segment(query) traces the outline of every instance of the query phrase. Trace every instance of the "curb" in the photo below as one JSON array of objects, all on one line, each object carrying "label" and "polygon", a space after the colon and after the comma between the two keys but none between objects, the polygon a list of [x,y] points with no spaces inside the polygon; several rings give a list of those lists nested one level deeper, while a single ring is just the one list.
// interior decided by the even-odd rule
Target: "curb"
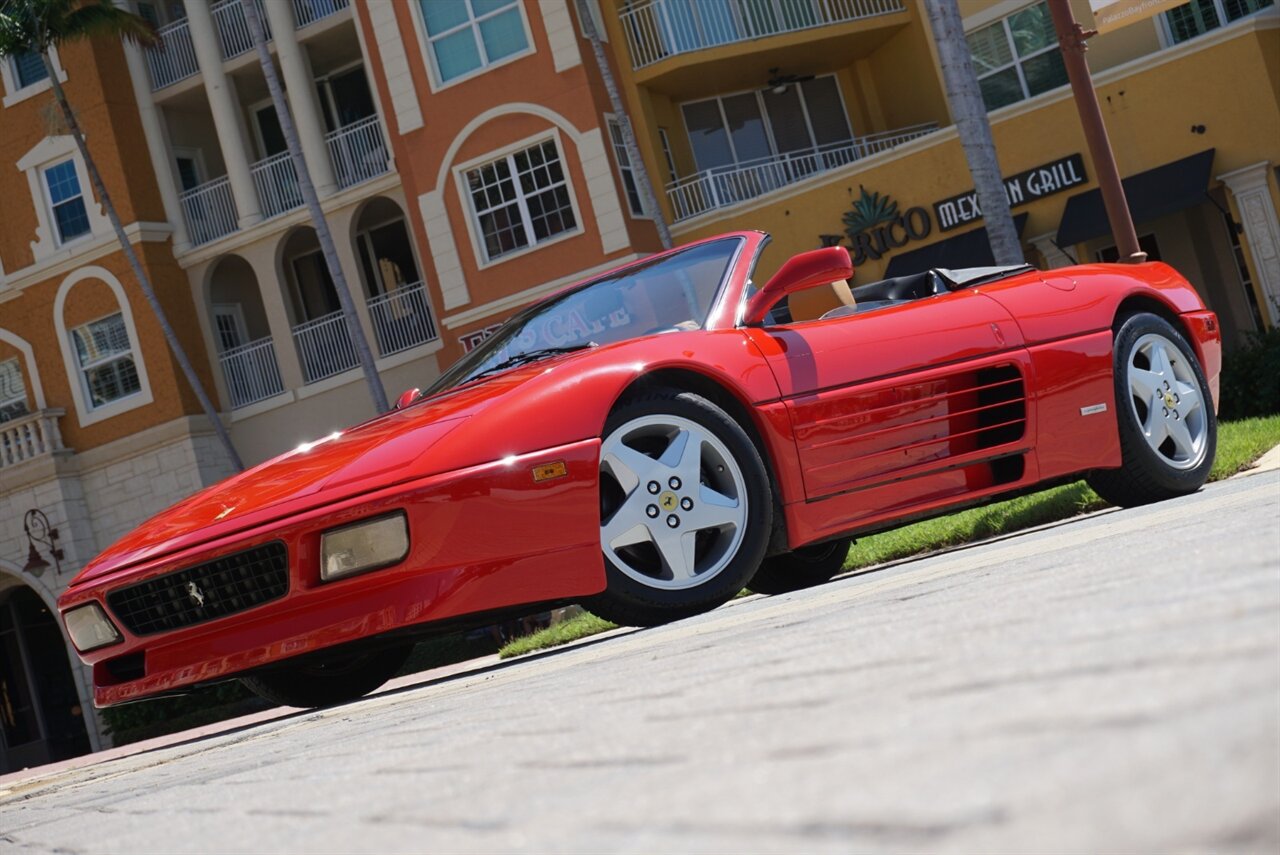
[{"label": "curb", "polygon": [[1254,462],[1252,466],[1235,474],[1230,478],[1237,478],[1257,474],[1264,472],[1280,469],[1280,445],[1277,445],[1263,455]]}]

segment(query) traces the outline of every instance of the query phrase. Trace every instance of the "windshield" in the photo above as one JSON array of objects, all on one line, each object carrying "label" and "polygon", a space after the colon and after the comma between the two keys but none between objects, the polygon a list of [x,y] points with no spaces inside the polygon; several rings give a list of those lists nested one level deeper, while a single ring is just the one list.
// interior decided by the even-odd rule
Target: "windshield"
[{"label": "windshield", "polygon": [[732,238],[700,245],[626,267],[549,300],[535,304],[506,322],[489,338],[445,372],[426,394],[435,394],[486,374],[573,350],[612,343],[656,333],[701,329],[742,239]]}]

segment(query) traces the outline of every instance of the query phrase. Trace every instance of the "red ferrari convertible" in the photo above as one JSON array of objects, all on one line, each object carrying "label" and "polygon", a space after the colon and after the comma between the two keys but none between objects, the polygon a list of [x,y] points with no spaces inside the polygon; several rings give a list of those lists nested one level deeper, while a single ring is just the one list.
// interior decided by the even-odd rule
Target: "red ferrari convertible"
[{"label": "red ferrari convertible", "polygon": [[[837,247],[791,257],[762,288],[751,278],[769,236],[746,231],[715,237],[650,257],[565,289],[519,313],[424,392],[406,392],[392,412],[309,443],[216,485],[153,518],[100,555],[77,576],[58,603],[70,637],[94,673],[95,701],[105,706],[236,677],[271,700],[300,707],[333,703],[371,692],[398,670],[415,638],[575,601],[618,623],[650,626],[715,608],[745,587],[771,594],[825,581],[838,573],[853,536],[1082,476],[1107,500],[1129,506],[1192,492],[1204,484],[1214,456],[1221,343],[1216,318],[1182,277],[1164,264],[1082,266],[1043,273],[1026,266],[925,272],[849,288],[850,256]],[[791,316],[788,296],[820,288],[837,307],[811,320]]]}]

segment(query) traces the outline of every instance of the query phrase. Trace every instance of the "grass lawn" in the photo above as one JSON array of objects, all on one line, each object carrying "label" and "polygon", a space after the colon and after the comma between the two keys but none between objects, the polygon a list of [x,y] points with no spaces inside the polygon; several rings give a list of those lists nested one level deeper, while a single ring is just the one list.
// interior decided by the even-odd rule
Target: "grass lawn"
[{"label": "grass lawn", "polygon": [[[1106,503],[1081,481],[1011,500],[975,508],[859,539],[844,565],[846,571],[934,551],[1061,520],[1105,507]],[[1223,423],[1219,425],[1217,456],[1210,477],[1211,481],[1229,477],[1243,470],[1267,451],[1280,443],[1280,415]],[[499,651],[500,657],[506,658],[560,645],[614,628],[613,624],[587,612],[547,629],[513,640]]]}]

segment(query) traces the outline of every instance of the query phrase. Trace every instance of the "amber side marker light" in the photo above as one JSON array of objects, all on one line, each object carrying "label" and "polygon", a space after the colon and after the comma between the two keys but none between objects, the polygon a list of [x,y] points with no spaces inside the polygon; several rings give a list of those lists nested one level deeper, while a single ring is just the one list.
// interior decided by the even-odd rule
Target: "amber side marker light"
[{"label": "amber side marker light", "polygon": [[567,467],[564,461],[553,461],[555,462],[546,463],[535,466],[532,470],[534,482],[540,482],[557,478],[563,477],[567,475]]},{"label": "amber side marker light", "polygon": [[79,652],[87,652],[119,642],[123,636],[96,602],[69,610],[62,616],[72,642]]},{"label": "amber side marker light", "polygon": [[390,566],[403,560],[409,552],[409,540],[406,517],[402,511],[388,515],[361,521],[324,532],[321,537],[321,579],[329,581]]}]

